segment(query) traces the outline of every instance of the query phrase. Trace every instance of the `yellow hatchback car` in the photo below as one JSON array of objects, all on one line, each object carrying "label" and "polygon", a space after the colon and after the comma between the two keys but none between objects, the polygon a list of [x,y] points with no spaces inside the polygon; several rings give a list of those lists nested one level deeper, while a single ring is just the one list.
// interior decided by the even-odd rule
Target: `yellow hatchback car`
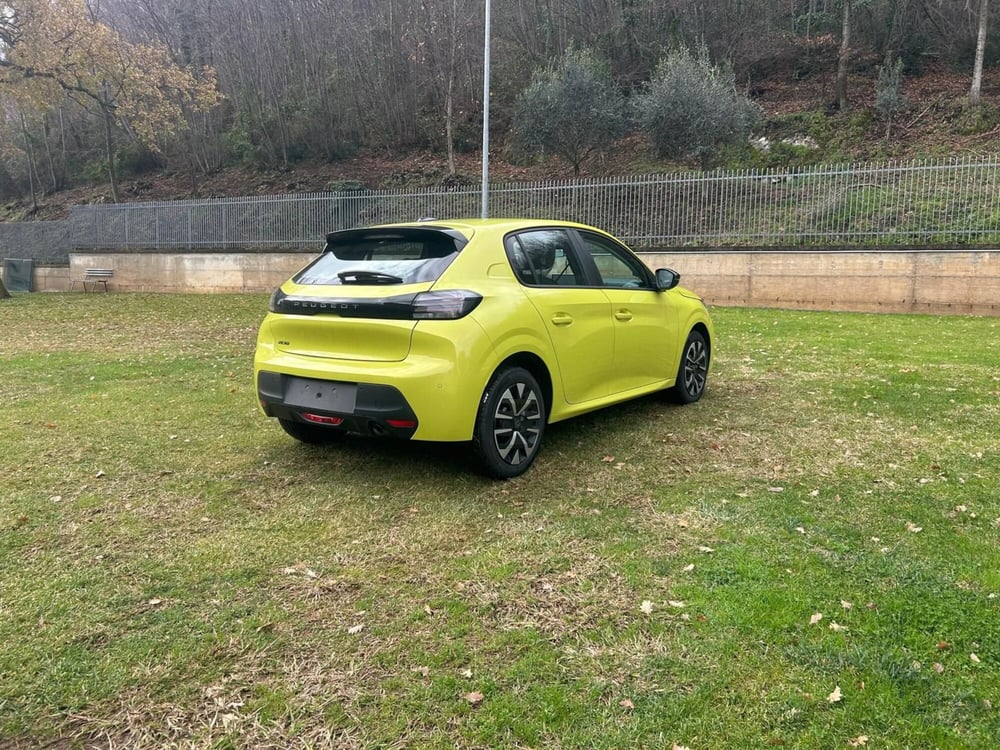
[{"label": "yellow hatchback car", "polygon": [[257,391],[264,414],[276,418],[288,435],[308,443],[324,443],[349,432],[430,441],[470,441],[482,470],[497,478],[515,477],[528,469],[538,453],[547,424],[665,389],[680,403],[697,402],[705,390],[712,349],[712,322],[700,297],[678,286],[679,274],[669,269],[652,270],[610,234],[581,224],[555,221],[493,219],[407,223],[329,233],[323,254],[275,291],[259,333],[254,364]]}]

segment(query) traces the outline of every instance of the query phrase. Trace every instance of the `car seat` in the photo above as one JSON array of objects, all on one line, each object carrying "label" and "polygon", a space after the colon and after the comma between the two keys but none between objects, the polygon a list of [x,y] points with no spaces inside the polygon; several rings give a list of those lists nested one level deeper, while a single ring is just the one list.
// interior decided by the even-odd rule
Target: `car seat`
[{"label": "car seat", "polygon": [[551,271],[555,262],[555,247],[547,242],[525,247],[519,243],[514,250],[514,261],[518,268],[518,274],[526,283],[543,285],[555,283],[550,276]]}]

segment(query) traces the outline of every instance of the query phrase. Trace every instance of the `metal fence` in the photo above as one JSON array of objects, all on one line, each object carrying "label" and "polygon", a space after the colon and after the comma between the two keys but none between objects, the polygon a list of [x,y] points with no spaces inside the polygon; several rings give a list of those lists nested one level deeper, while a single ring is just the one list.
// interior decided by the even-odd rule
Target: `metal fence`
[{"label": "metal fence", "polygon": [[68,254],[71,247],[71,229],[68,221],[51,221],[49,222],[8,222],[0,223],[0,261],[4,258],[21,259],[31,259],[37,264],[68,264]]},{"label": "metal fence", "polygon": [[[606,228],[637,248],[683,246],[994,244],[1000,242],[1000,158],[990,157],[904,163],[819,166],[793,169],[754,169],[493,185],[490,192],[491,215],[576,220]],[[450,189],[307,194],[224,199],[79,206],[72,209],[69,221],[72,247],[82,249],[220,250],[231,249],[317,249],[326,231],[422,217],[455,218],[479,215],[479,188]]]}]

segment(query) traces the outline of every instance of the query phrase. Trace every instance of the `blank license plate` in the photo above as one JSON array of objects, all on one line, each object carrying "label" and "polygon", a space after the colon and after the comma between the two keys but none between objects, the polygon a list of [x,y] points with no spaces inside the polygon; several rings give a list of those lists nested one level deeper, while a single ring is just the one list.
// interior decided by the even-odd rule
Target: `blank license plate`
[{"label": "blank license plate", "polygon": [[289,378],[286,385],[285,404],[296,407],[352,414],[355,408],[357,385],[355,384],[297,378]]}]

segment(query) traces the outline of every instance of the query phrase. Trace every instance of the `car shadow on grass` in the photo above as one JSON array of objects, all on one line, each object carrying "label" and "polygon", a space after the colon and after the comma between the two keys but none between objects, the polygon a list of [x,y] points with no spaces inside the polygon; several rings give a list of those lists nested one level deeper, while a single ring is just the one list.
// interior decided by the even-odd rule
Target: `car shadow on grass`
[{"label": "car shadow on grass", "polygon": [[[496,481],[479,473],[471,444],[396,440],[389,438],[349,434],[327,445],[308,445],[296,442],[282,434],[275,437],[275,450],[272,459],[298,471],[323,474],[343,480],[360,481],[403,479],[412,481],[458,475],[479,480],[486,486]],[[682,410],[662,394],[654,394],[547,426],[538,463],[544,463],[546,455],[573,454],[585,461],[589,458],[599,460],[610,451],[628,446],[654,423],[670,424]]]}]

